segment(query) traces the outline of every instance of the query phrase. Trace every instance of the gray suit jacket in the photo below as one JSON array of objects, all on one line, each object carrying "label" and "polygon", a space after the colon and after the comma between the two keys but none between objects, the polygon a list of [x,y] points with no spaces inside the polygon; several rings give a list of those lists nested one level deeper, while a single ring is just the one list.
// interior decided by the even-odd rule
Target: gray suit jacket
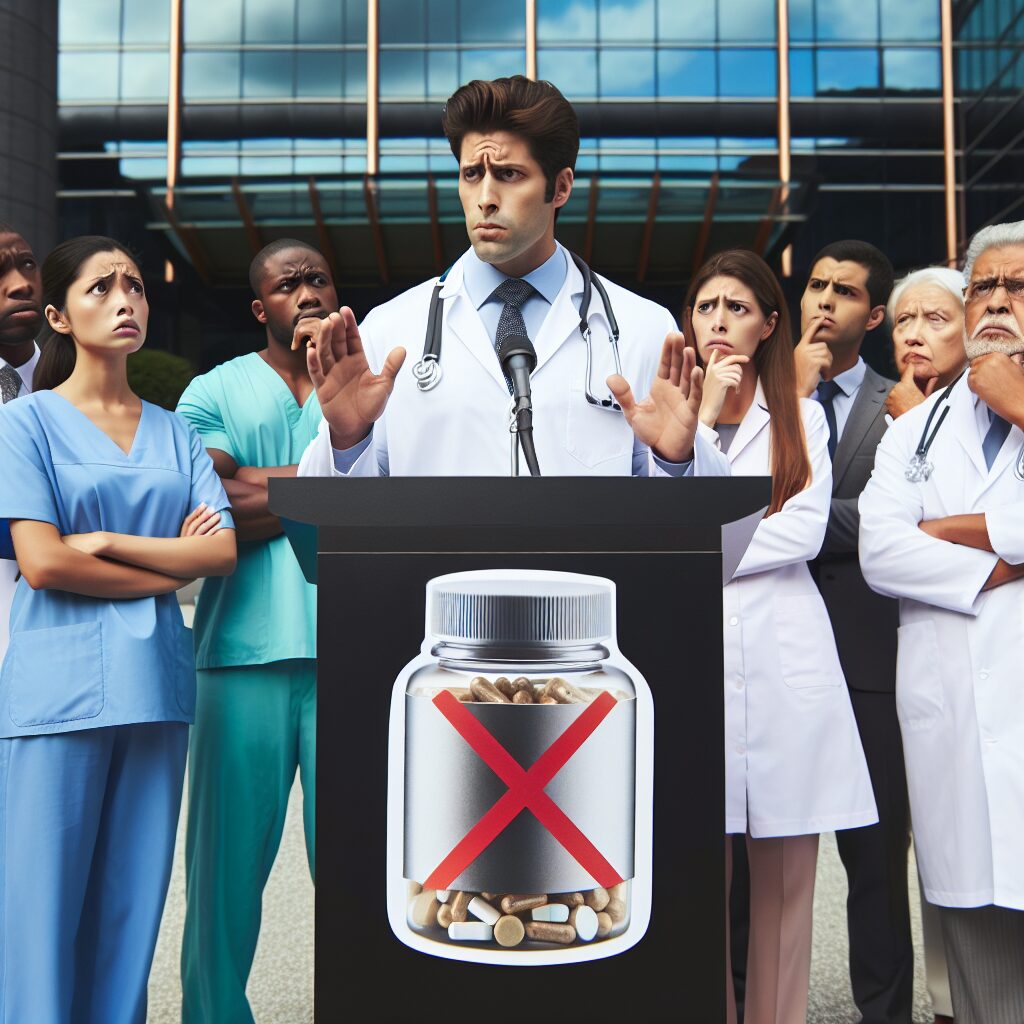
[{"label": "gray suit jacket", "polygon": [[887,428],[884,402],[894,383],[867,367],[864,379],[854,401],[833,460],[833,493],[829,521],[821,553],[811,566],[831,619],[840,658],[849,688],[859,690],[893,692],[895,688],[897,629],[899,622],[898,602],[873,593],[864,581],[858,560],[859,497],[873,470],[876,449]]}]

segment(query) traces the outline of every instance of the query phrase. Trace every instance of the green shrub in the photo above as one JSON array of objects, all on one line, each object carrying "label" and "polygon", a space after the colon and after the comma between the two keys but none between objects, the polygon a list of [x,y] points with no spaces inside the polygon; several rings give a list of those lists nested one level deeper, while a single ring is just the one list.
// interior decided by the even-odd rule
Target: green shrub
[{"label": "green shrub", "polygon": [[197,375],[197,371],[185,358],[158,350],[143,349],[127,358],[127,373],[129,385],[140,398],[173,411],[187,384]]}]

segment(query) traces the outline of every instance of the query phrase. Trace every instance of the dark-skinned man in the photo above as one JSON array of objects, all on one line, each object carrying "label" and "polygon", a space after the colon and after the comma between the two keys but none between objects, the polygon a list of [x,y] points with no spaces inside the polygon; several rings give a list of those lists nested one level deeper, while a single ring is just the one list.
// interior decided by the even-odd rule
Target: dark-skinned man
[{"label": "dark-skinned man", "polygon": [[[0,405],[31,392],[34,372],[40,354],[35,340],[43,324],[42,289],[39,263],[27,241],[10,225],[0,222]],[[8,624],[17,573],[6,520],[0,520],[0,662],[8,645]]]},{"label": "dark-skinned man", "polygon": [[280,843],[290,789],[298,769],[303,790],[305,839],[311,873],[315,874],[315,588],[305,581],[293,552],[267,502],[269,477],[294,475],[299,457],[316,433],[322,414],[306,368],[305,351],[290,348],[300,320],[324,318],[339,305],[327,260],[307,243],[283,238],[262,249],[250,267],[253,314],[264,330],[266,348],[229,361],[191,382],[177,408],[199,432],[230,497],[239,540],[238,567],[233,577],[205,581],[196,609],[197,712],[190,742],[186,872],[187,906],[182,954],[183,1022],[252,1024],[245,988],[259,934],[262,894]]}]

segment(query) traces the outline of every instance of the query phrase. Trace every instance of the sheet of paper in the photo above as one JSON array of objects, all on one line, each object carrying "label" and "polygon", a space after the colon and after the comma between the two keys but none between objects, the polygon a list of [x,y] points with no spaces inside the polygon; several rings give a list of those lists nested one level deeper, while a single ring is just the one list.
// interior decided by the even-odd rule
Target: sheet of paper
[{"label": "sheet of paper", "polygon": [[759,511],[734,522],[722,524],[722,556],[723,586],[730,581],[744,555],[758,525],[762,520],[767,510],[767,506]]}]

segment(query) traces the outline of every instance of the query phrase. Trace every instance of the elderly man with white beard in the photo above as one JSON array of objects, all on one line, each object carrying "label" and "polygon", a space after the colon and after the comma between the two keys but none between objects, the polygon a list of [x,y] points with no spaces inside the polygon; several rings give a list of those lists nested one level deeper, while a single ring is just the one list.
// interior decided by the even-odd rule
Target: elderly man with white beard
[{"label": "elderly man with white beard", "polygon": [[877,592],[901,599],[896,697],[903,742],[918,863],[927,900],[940,908],[957,1024],[1020,1024],[1024,1019],[1024,435],[1024,221],[986,227],[973,238],[967,254],[965,344],[970,367],[956,382],[895,421],[878,448],[873,475],[860,500],[860,558],[865,579]]}]

